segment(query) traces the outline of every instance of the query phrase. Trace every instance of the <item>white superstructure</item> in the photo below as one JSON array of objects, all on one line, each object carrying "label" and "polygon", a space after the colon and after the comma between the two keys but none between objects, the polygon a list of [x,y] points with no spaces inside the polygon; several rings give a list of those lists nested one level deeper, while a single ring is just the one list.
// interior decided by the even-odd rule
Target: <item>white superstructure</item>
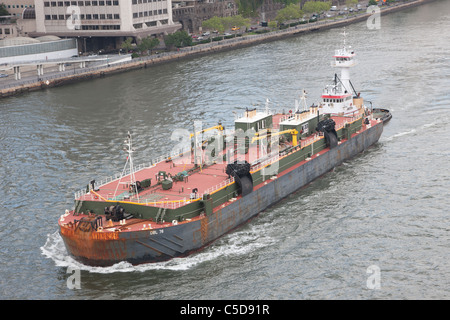
[{"label": "white superstructure", "polygon": [[[325,114],[341,114],[350,116],[356,114],[361,106],[361,102],[359,97],[353,98],[354,89],[350,81],[350,74],[349,69],[356,64],[354,59],[355,55],[354,50],[346,46],[345,41],[345,30],[344,33],[344,47],[335,51],[334,60],[331,65],[341,70],[340,76],[335,74],[334,82],[324,88],[321,98],[321,103],[319,107],[320,113]],[[358,103],[355,103],[354,99],[358,99]]]}]

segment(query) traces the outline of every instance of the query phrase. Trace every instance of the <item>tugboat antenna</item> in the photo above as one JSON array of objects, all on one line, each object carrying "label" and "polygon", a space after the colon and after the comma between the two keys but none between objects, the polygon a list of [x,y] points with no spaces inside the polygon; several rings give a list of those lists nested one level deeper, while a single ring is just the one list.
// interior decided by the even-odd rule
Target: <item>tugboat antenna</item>
[{"label": "tugboat antenna", "polygon": [[138,201],[139,203],[139,197],[137,188],[138,188],[136,181],[134,169],[134,166],[132,154],[134,151],[132,143],[132,137],[129,131],[128,130],[127,138],[128,139],[124,141],[125,147],[123,150],[128,153],[127,160],[118,183],[116,189],[114,193],[114,198],[115,198],[117,191],[119,185],[121,180],[126,174],[127,164],[129,164],[130,174],[130,191],[135,193]]}]

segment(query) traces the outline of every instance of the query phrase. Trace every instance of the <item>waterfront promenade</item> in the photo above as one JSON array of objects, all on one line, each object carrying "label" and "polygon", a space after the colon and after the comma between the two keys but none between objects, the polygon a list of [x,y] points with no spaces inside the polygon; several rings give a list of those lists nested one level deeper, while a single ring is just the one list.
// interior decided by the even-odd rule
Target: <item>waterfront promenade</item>
[{"label": "waterfront promenade", "polygon": [[[32,76],[17,80],[12,81],[4,79],[0,79],[0,97],[6,97],[27,92],[63,85],[68,83],[102,77],[131,70],[150,67],[154,65],[196,56],[202,55],[254,45],[260,43],[277,40],[298,35],[304,33],[333,28],[342,27],[354,23],[367,20],[371,15],[364,10],[354,15],[330,20],[324,20],[306,24],[299,25],[282,30],[273,31],[264,34],[252,35],[247,35],[230,39],[212,42],[189,47],[181,48],[176,51],[162,53],[136,58],[132,60],[114,64],[82,68],[76,68],[66,71],[59,71],[49,72],[39,77]],[[387,14],[433,1],[434,0],[412,0],[381,7],[381,15]]]}]

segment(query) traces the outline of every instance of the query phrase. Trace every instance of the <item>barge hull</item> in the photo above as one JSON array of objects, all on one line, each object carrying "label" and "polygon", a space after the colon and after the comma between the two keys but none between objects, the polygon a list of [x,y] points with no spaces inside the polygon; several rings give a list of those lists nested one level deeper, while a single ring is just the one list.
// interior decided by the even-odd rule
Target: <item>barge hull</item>
[{"label": "barge hull", "polygon": [[383,122],[378,122],[377,124],[357,134],[334,147],[319,155],[315,154],[310,160],[287,173],[280,172],[276,179],[266,180],[267,184],[263,183],[252,192],[244,197],[237,198],[234,202],[215,208],[213,212],[198,219],[163,228],[146,230],[135,232],[114,232],[99,238],[98,232],[89,232],[80,238],[61,229],[61,235],[68,251],[77,260],[87,265],[98,266],[109,266],[122,261],[126,261],[134,265],[168,260],[177,257],[184,257],[206,246],[218,238],[245,223],[260,212],[338,166],[344,161],[349,159],[364,151],[378,141],[383,131]]}]

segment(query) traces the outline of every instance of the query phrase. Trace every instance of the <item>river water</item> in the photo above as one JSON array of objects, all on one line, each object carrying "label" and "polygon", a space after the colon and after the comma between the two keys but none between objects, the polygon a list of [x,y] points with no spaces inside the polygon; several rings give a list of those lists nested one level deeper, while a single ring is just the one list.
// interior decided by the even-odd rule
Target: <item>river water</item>
[{"label": "river water", "polygon": [[[133,267],[125,263],[108,268],[85,267],[73,261],[68,255],[58,234],[57,221],[60,215],[73,206],[73,193],[93,179],[99,179],[121,171],[126,161],[122,143],[128,130],[134,133],[135,163],[143,163],[171,150],[170,134],[177,128],[191,129],[194,120],[201,120],[206,128],[222,121],[227,127],[233,124],[233,111],[241,112],[255,104],[263,107],[267,97],[273,107],[290,109],[303,88],[308,91],[308,103],[317,102],[323,86],[331,81],[335,72],[330,65],[334,51],[342,44],[342,28],[312,33],[289,39],[172,63],[0,100],[0,168],[2,175],[0,190],[0,299],[251,299],[450,299],[449,219],[450,161],[449,129],[450,111],[450,0],[440,0],[415,8],[381,17],[381,29],[369,30],[364,22],[346,27],[347,41],[356,51],[359,64],[351,69],[351,79],[357,90],[375,106],[386,107],[392,111],[394,117],[385,127],[380,141],[370,149],[345,163],[259,215],[255,219],[192,256],[167,262]],[[80,270],[81,289],[67,287],[70,274],[68,266]]]}]

